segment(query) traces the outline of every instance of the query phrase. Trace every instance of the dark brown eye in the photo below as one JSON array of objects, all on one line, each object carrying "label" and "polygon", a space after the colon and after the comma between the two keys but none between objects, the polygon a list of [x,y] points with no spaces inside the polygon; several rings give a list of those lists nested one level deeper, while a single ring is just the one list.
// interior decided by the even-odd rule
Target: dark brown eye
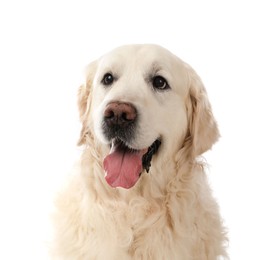
[{"label": "dark brown eye", "polygon": [[112,84],[114,80],[114,78],[112,74],[110,73],[106,73],[103,78],[102,81],[103,84],[107,86]]},{"label": "dark brown eye", "polygon": [[166,79],[161,76],[155,76],[152,80],[153,87],[156,89],[161,90],[165,90],[170,88],[167,81],[166,80]]}]

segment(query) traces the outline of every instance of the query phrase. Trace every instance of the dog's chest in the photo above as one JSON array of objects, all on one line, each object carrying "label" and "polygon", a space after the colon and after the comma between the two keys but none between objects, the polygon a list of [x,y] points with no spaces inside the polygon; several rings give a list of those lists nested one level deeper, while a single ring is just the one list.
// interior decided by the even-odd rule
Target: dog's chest
[{"label": "dog's chest", "polygon": [[[164,229],[169,229],[168,220],[166,210],[161,206],[154,202],[152,203],[147,201],[143,199],[136,199],[128,203],[118,203],[106,206],[103,212],[103,207],[99,212],[99,217],[94,217],[96,223],[98,228],[102,229],[105,225],[107,234],[106,238],[111,235],[113,241],[121,245],[126,245],[130,247],[138,240],[140,241],[141,238],[145,240],[150,238],[153,233],[156,233],[159,228]],[[96,229],[96,233],[99,234],[99,233]]]},{"label": "dog's chest", "polygon": [[106,250],[115,254],[113,259],[122,259],[121,256],[131,259],[164,259],[163,256],[159,258],[165,251],[169,252],[171,258],[167,259],[181,259],[179,258],[175,258],[178,248],[175,234],[170,226],[166,210],[161,206],[155,202],[149,202],[143,199],[136,199],[128,203],[119,203],[111,205],[105,207],[105,211],[103,211],[103,207],[99,212],[99,216],[94,216],[94,226],[92,229],[94,240],[94,244],[99,244],[102,248],[106,247]]}]

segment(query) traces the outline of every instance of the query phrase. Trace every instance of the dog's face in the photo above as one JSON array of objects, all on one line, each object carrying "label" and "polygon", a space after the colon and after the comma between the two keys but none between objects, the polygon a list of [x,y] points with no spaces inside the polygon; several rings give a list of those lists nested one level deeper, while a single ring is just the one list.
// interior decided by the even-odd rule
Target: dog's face
[{"label": "dog's face", "polygon": [[[94,80],[92,102],[92,111],[94,130],[97,136],[103,143],[110,144],[114,138],[120,139],[124,144],[133,149],[140,150],[148,148],[155,140],[159,139],[163,141],[172,143],[175,135],[178,139],[186,132],[187,122],[185,100],[187,92],[186,81],[186,74],[182,67],[178,68],[180,63],[169,53],[161,49],[150,46],[127,46],[116,50],[105,56],[100,60]],[[123,113],[117,116],[116,113]],[[176,66],[176,70],[172,69]]]},{"label": "dog's face", "polygon": [[[217,138],[216,126],[209,108],[204,89],[196,75],[190,67],[168,51],[158,46],[152,45],[131,45],[118,48],[98,60],[89,66],[87,84],[80,89],[80,110],[83,123],[82,142],[90,127],[99,141],[110,148],[110,154],[104,158],[104,168],[106,172],[106,180],[113,187],[120,186],[126,188],[132,187],[137,181],[143,169],[149,170],[151,158],[154,153],[161,153],[166,156],[170,156],[183,145],[187,135],[198,135],[200,130],[193,121],[198,120],[207,120],[207,129],[211,126]],[[197,97],[203,95],[201,102],[206,102],[202,119],[193,118],[199,108]],[[210,147],[215,138],[209,136],[210,141],[200,147],[201,152],[196,149],[196,156]],[[211,131],[207,131],[202,137],[206,136]],[[200,86],[192,86],[193,82]]]}]

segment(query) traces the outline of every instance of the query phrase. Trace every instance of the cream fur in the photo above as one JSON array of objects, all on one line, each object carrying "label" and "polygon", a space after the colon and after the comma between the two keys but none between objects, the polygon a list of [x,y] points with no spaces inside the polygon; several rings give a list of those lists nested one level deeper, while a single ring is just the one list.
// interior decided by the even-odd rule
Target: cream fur
[{"label": "cream fur", "polygon": [[[163,48],[153,45],[132,45],[119,48],[105,55],[88,66],[86,82],[79,90],[79,106],[82,125],[81,137],[79,143],[85,146],[83,154],[73,174],[56,200],[57,211],[54,216],[55,232],[53,259],[63,260],[86,260],[90,259],[111,260],[126,259],[161,260],[211,260],[227,258],[224,246],[227,241],[217,205],[211,194],[204,170],[204,166],[198,156],[209,149],[218,138],[219,134],[203,84],[191,67]],[[101,130],[101,117],[106,104],[115,100],[133,103],[140,114],[138,129],[138,137],[129,145],[136,149],[142,149],[150,145],[156,138],[161,137],[162,144],[157,154],[153,156],[150,173],[143,172],[136,185],[132,189],[112,188],[104,180],[103,159],[109,152],[109,146]],[[144,79],[149,73],[149,69],[158,65],[160,74],[167,79],[172,89],[163,93],[154,91]],[[100,81],[106,71],[113,71],[120,79],[108,90],[102,87]]]}]

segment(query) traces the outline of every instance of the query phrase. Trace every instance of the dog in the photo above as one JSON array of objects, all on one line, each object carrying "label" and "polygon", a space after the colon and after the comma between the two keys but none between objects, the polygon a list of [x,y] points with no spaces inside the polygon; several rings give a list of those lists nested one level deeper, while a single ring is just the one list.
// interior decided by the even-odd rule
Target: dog
[{"label": "dog", "polygon": [[55,237],[53,254],[55,259],[74,260],[98,259],[103,260],[163,260],[204,260],[227,259],[226,246],[227,238],[217,204],[213,197],[206,178],[205,167],[201,155],[212,147],[219,137],[219,133],[205,89],[200,78],[190,66],[166,49],[157,45],[139,44],[119,47],[86,66],[86,81],[78,90],[78,103],[82,129],[78,144],[84,146],[81,159],[67,183],[56,198],[56,212],[54,216]]}]

